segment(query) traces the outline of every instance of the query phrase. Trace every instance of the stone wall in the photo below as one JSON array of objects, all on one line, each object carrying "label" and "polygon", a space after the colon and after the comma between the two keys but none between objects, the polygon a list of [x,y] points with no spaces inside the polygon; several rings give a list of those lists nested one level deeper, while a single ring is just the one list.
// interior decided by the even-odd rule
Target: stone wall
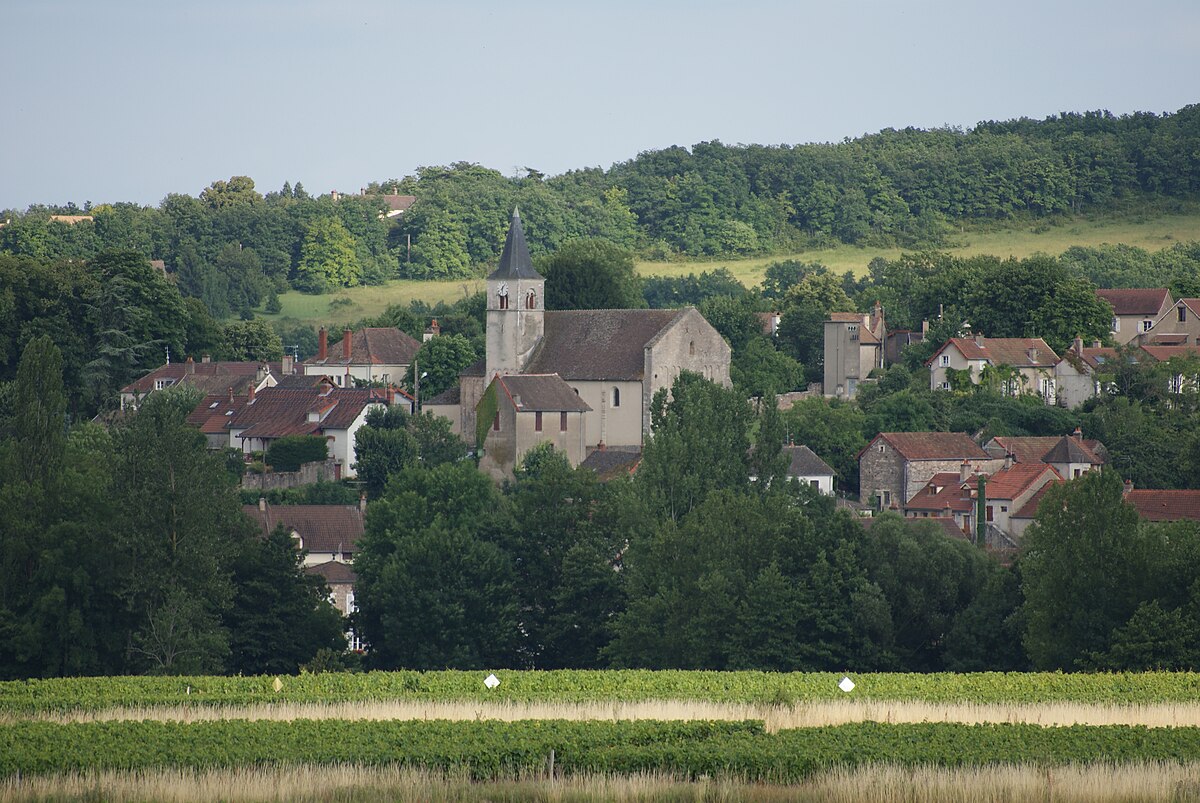
[{"label": "stone wall", "polygon": [[267,472],[260,474],[247,472],[242,476],[241,487],[245,489],[267,490],[296,487],[324,481],[333,482],[341,479],[337,459],[301,464],[299,472]]}]

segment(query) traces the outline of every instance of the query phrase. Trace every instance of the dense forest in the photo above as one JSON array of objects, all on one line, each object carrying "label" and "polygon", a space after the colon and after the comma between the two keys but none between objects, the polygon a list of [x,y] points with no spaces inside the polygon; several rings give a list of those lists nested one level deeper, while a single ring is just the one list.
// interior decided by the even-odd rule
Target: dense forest
[{"label": "dense forest", "polygon": [[[215,181],[196,196],[172,193],[156,207],[114,203],[35,207],[1,213],[0,252],[46,260],[85,259],[106,251],[130,250],[163,262],[185,296],[200,298],[218,319],[269,303],[273,294],[292,287],[313,292],[400,277],[435,279],[480,275],[496,259],[512,207],[524,209],[527,235],[534,253],[548,253],[574,238],[598,237],[649,257],[767,255],[835,242],[932,248],[954,224],[1099,211],[1132,201],[1193,199],[1200,190],[1200,105],[1173,113],[1114,115],[1099,111],[1034,120],[981,123],[972,129],[888,130],[839,143],[790,146],[728,145],[712,142],[647,152],[608,169],[588,168],[550,177],[532,169],[517,178],[468,163],[418,169],[417,175],[374,182],[359,195],[313,197],[298,183],[262,195],[248,176]],[[399,218],[384,217],[386,192],[416,196],[417,202]],[[86,215],[93,219],[69,224],[51,216]]]}]

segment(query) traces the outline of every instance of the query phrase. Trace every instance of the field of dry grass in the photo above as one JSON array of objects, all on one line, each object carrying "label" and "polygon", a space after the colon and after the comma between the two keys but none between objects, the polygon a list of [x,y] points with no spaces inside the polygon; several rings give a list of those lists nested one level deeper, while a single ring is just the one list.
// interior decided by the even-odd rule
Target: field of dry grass
[{"label": "field of dry grass", "polygon": [[1051,769],[1003,765],[970,769],[911,768],[878,766],[849,770],[834,770],[797,785],[748,784],[734,779],[681,779],[659,774],[574,776],[566,778],[529,777],[481,783],[454,776],[397,767],[321,766],[260,767],[229,770],[162,770],[146,772],[104,772],[0,780],[0,803],[57,800],[89,800],[121,803],[150,800],[171,803],[291,801],[302,803],[336,801],[547,801],[723,801],[727,803],[742,801],[804,801],[812,803],[888,803],[898,801],[986,803],[1038,801],[1042,803],[1109,803],[1200,800],[1200,764],[1149,764],[1069,766]]},{"label": "field of dry grass", "polygon": [[1149,727],[1200,727],[1200,703],[1174,703],[1123,705],[1060,702],[1027,704],[932,703],[915,701],[853,700],[775,705],[668,700],[664,701],[575,703],[535,702],[492,702],[384,701],[327,703],[279,703],[227,706],[169,706],[136,708],[114,707],[99,710],[40,714],[29,718],[58,723],[100,721],[145,720],[189,722],[238,719],[287,721],[296,719],[506,721],[539,720],[600,721],[637,720],[672,721],[731,721],[762,720],[770,733],[784,729],[839,725],[868,721],[895,724],[946,722],[969,724],[996,723],[1024,723],[1048,727],[1074,725],[1139,725]]}]

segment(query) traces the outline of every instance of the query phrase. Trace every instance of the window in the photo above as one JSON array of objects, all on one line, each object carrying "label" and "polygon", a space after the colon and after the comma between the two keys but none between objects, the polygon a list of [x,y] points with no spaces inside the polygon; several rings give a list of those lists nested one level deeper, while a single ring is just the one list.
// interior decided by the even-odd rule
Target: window
[{"label": "window", "polygon": [[1186,306],[1180,305],[1177,309],[1177,316],[1178,322],[1186,322],[1187,319],[1186,314]]},{"label": "window", "polygon": [[689,355],[694,356],[695,354],[695,346],[694,341],[689,341]]},{"label": "window", "polygon": [[162,379],[155,380],[155,390],[161,390],[171,386],[175,384],[175,380],[171,378],[166,378]]},{"label": "window", "polygon": [[568,413],[564,411],[560,413],[560,432],[567,432]]},{"label": "window", "polygon": [[986,509],[986,522],[993,522],[993,506],[987,504]]},{"label": "window", "polygon": [[614,408],[620,406],[620,392],[619,388],[615,387],[612,390],[612,405]]},{"label": "window", "polygon": [[1149,332],[1153,327],[1153,321],[1149,320],[1142,320],[1142,332]]},{"label": "window", "polygon": [[1073,471],[1073,478],[1079,478],[1081,475],[1081,469],[1077,468],[1076,467]]},{"label": "window", "polygon": [[1008,512],[1008,506],[1002,505],[1000,507],[1000,511],[1003,512]]},{"label": "window", "polygon": [[494,417],[492,427],[493,431],[500,431],[500,415],[497,410]]},{"label": "window", "polygon": [[1114,316],[1112,319],[1111,330],[1115,333],[1120,331],[1120,321],[1119,317]]},{"label": "window", "polygon": [[950,383],[948,382],[942,382],[940,386],[942,390],[950,390]]},{"label": "window", "polygon": [[509,300],[508,295],[500,295],[498,298],[498,309],[505,310],[509,308],[508,304]]},{"label": "window", "polygon": [[950,363],[950,356],[946,354],[942,354],[940,358],[940,365],[944,367],[948,367]]},{"label": "window", "polygon": [[535,414],[535,431],[540,432],[543,430],[543,415],[541,411],[537,411]]},{"label": "window", "polygon": [[526,299],[526,308],[532,310],[537,308],[536,293],[534,290],[530,289],[527,294]]},{"label": "window", "polygon": [[820,480],[810,480],[810,486],[815,489],[820,490]]}]

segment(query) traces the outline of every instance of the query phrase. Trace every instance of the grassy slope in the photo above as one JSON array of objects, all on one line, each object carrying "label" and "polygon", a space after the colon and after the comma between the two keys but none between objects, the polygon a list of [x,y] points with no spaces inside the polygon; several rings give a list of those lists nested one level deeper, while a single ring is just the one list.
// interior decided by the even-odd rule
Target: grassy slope
[{"label": "grassy slope", "polygon": [[[1200,213],[1185,215],[1161,215],[1149,219],[1077,220],[1039,230],[1029,228],[976,231],[967,230],[953,237],[945,250],[964,256],[989,255],[1023,258],[1038,253],[1057,255],[1074,246],[1097,246],[1103,244],[1126,244],[1153,251],[1169,247],[1178,242],[1200,240]],[[761,282],[767,265],[790,258],[808,262],[819,262],[839,274],[849,270],[858,275],[864,274],[870,261],[876,257],[895,258],[907,249],[861,248],[848,245],[840,245],[832,248],[809,251],[793,255],[779,255],[734,261],[638,262],[638,271],[646,276],[678,276],[726,267],[744,284],[753,285]]]},{"label": "grassy slope", "polygon": [[[954,237],[946,249],[965,256],[984,254],[1024,257],[1040,252],[1056,255],[1075,245],[1092,246],[1108,243],[1122,243],[1153,251],[1168,247],[1177,242],[1200,240],[1200,210],[1191,214],[1165,214],[1147,218],[1123,218],[1094,221],[1080,219],[1039,230],[1028,228],[964,231]],[[335,293],[316,296],[293,291],[281,295],[282,311],[278,316],[259,314],[266,320],[289,318],[304,322],[350,322],[381,314],[390,304],[407,304],[415,298],[433,304],[442,301],[451,302],[483,288],[482,279],[462,279],[453,281],[427,282],[400,280],[380,286],[350,288]],[[790,255],[777,255],[740,260],[721,260],[662,262],[638,262],[638,271],[644,276],[678,276],[726,267],[748,287],[760,283],[769,264],[791,258],[809,262],[820,262],[839,274],[848,270],[861,275],[874,257],[896,258],[904,249],[861,248],[842,245]],[[351,303],[330,307],[335,299],[347,298]]]}]

